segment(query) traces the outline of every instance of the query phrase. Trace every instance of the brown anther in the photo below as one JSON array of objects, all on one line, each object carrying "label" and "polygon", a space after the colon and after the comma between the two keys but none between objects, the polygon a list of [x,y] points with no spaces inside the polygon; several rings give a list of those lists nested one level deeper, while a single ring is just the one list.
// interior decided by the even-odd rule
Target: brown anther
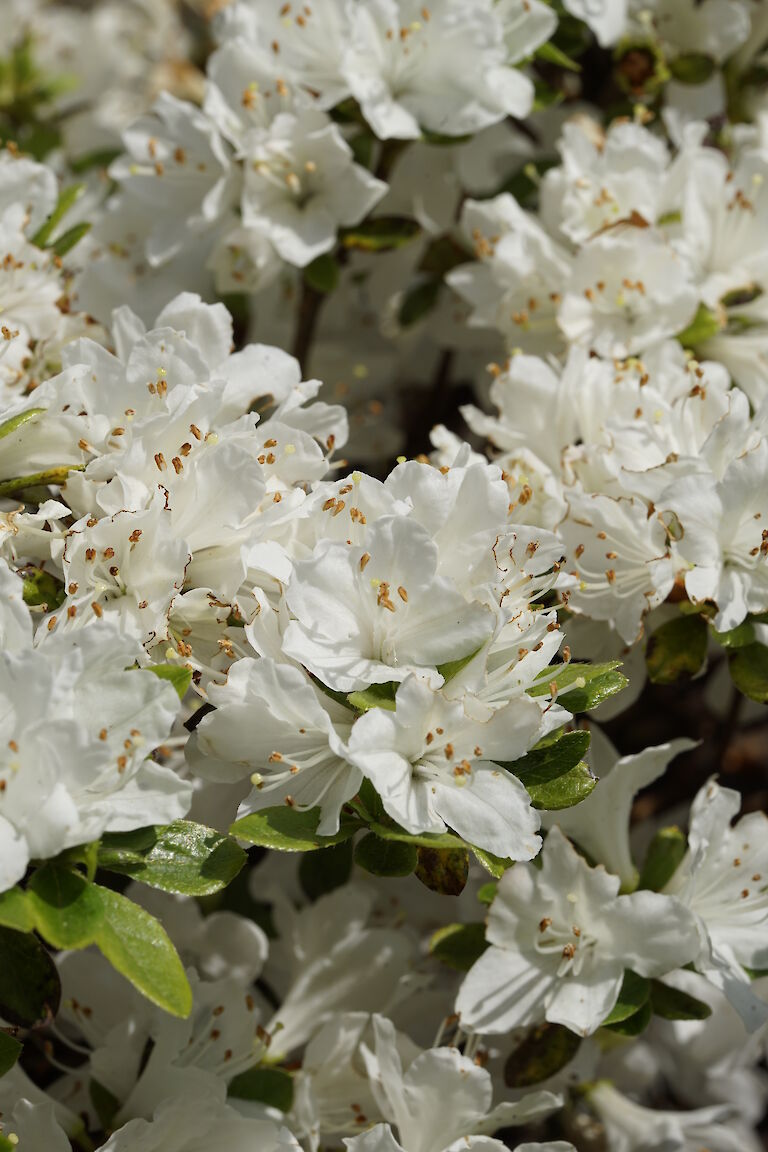
[{"label": "brown anther", "polygon": [[408,595],[406,589],[402,586],[398,586],[398,594],[403,601],[407,603],[408,601]]},{"label": "brown anther", "polygon": [[563,958],[568,959],[572,959],[575,954],[575,946],[571,943],[567,943],[562,950],[562,954]]},{"label": "brown anther", "polygon": [[444,754],[447,759],[452,759],[454,755],[454,746],[450,743],[446,743],[444,750]]},{"label": "brown anther", "polygon": [[154,455],[154,460],[159,471],[164,470],[166,466],[166,462],[162,452],[159,452]]},{"label": "brown anther", "polygon": [[91,607],[95,615],[100,619],[103,615],[103,610],[101,607],[101,605],[96,602],[91,603]]},{"label": "brown anther", "polygon": [[550,927],[552,923],[552,919],[549,917],[545,917],[540,920],[538,927],[541,933],[543,933]]},{"label": "brown anther", "polygon": [[370,554],[366,552],[361,557],[359,563],[360,570],[363,571],[367,565],[371,558]]},{"label": "brown anther", "polygon": [[199,441],[202,439],[202,434],[199,429],[195,424],[190,424],[189,429],[195,438]]},{"label": "brown anther", "polygon": [[172,457],[172,464],[177,475],[183,471],[183,465],[181,459],[178,457]]}]

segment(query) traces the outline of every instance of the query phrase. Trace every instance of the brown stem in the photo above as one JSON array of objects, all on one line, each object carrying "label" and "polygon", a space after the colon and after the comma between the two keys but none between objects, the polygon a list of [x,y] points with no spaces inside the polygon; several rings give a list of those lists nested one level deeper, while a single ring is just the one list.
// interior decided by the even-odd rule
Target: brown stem
[{"label": "brown stem", "polygon": [[315,334],[322,306],[326,295],[318,292],[302,280],[292,351],[293,356],[298,360],[303,374],[307,373],[309,353]]}]

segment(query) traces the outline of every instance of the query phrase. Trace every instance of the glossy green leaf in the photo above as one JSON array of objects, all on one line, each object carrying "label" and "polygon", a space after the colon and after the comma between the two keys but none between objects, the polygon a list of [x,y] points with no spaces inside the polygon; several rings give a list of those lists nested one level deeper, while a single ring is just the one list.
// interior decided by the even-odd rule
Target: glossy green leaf
[{"label": "glossy green leaf", "polygon": [[708,639],[708,627],[704,619],[697,615],[680,615],[664,623],[651,634],[646,645],[646,663],[649,679],[655,684],[668,684],[694,676],[702,668],[706,658]]},{"label": "glossy green leaf", "polygon": [[647,1001],[639,1010],[622,1020],[614,1023],[602,1025],[609,1030],[627,1037],[634,1037],[640,1035],[648,1026],[652,1017],[651,1001]]},{"label": "glossy green leaf", "polygon": [[612,1010],[603,1022],[604,1026],[617,1024],[627,1020],[641,1010],[648,1001],[650,993],[650,981],[627,969],[625,973],[617,1002]]},{"label": "glossy green leaf", "polygon": [[573,663],[550,666],[537,677],[532,687],[528,689],[528,694],[535,697],[550,695],[553,685],[557,691],[557,703],[573,713],[583,712],[595,707],[624,688],[629,681],[618,671],[621,661],[611,661],[599,664]]},{"label": "glossy green leaf", "polygon": [[0,1015],[8,1024],[29,1027],[44,1021],[58,1010],[61,993],[59,975],[51,957],[41,942],[32,933],[22,933],[9,928],[0,927]]},{"label": "glossy green leaf", "polygon": [[346,698],[349,704],[358,711],[365,712],[376,707],[382,707],[393,712],[396,708],[395,696],[399,685],[395,682],[372,685],[366,689],[349,693]]},{"label": "glossy green leaf", "polygon": [[0,925],[15,929],[21,932],[31,932],[34,928],[34,918],[25,892],[17,886],[0,894]]},{"label": "glossy green leaf", "polygon": [[403,877],[411,874],[417,866],[418,855],[416,845],[401,841],[384,839],[372,833],[368,833],[355,844],[354,860],[360,867],[373,875],[391,877]]},{"label": "glossy green leaf", "polygon": [[666,984],[659,980],[652,980],[650,986],[650,1003],[653,1014],[669,1020],[703,1020],[711,1017],[712,1011],[709,1005],[691,995]]},{"label": "glossy green leaf", "polygon": [[344,247],[370,252],[376,252],[393,250],[413,241],[421,232],[421,227],[415,219],[391,215],[369,219],[354,227],[342,229],[340,235],[341,242]]},{"label": "glossy green leaf", "polygon": [[105,914],[97,889],[81,873],[50,863],[33,873],[27,891],[27,898],[34,920],[36,929],[45,940],[55,948],[64,949],[77,949],[86,947],[96,940]]},{"label": "glossy green leaf", "polygon": [[523,757],[516,761],[504,763],[504,767],[516,776],[528,788],[547,784],[566,774],[579,763],[589,748],[590,736],[589,731],[579,730],[564,733],[558,740],[532,749]]},{"label": "glossy green leaf", "polygon": [[326,837],[317,835],[316,831],[320,818],[319,808],[303,811],[284,805],[264,809],[240,819],[230,829],[231,834],[250,843],[283,851],[309,851],[330,846],[348,839],[362,826],[360,822],[342,816],[339,830],[335,835]]},{"label": "glossy green leaf", "polygon": [[477,860],[485,870],[497,880],[501,878],[505,871],[513,865],[513,861],[508,858],[501,858],[474,845],[469,845],[470,849]]},{"label": "glossy green leaf", "polygon": [[187,1017],[192,1009],[192,993],[181,961],[172,943],[160,922],[139,906],[125,897],[108,889],[94,885],[99,896],[103,913],[102,922],[95,942],[110,963],[151,1001],[174,1016]]},{"label": "glossy green leaf", "polygon": [[290,1111],[293,1104],[294,1091],[293,1080],[289,1073],[278,1068],[256,1067],[243,1072],[232,1079],[228,1087],[228,1094],[230,1098],[261,1103],[278,1109],[284,1113]]},{"label": "glossy green leaf", "polygon": [[754,643],[738,649],[729,657],[730,674],[736,688],[750,699],[759,703],[768,703],[768,647],[762,644]]},{"label": "glossy green leaf", "polygon": [[485,936],[485,925],[481,923],[472,923],[466,924],[454,923],[439,929],[431,936],[429,945],[430,953],[448,966],[459,971],[468,971],[484,952],[488,946]]},{"label": "glossy green leaf", "polygon": [[638,888],[659,891],[663,889],[677,869],[685,855],[687,848],[687,840],[682,831],[673,825],[659,830],[655,835],[647,851],[638,882]]},{"label": "glossy green leaf", "polygon": [[418,860],[415,871],[416,877],[430,890],[442,894],[456,896],[462,892],[467,882],[469,866],[469,852],[462,848],[439,849],[420,847],[417,850]]},{"label": "glossy green leaf", "polygon": [[694,318],[688,326],[677,335],[677,339],[685,348],[693,348],[698,344],[702,343],[716,335],[720,332],[721,324],[714,312],[701,303]]},{"label": "glossy green leaf", "polygon": [[756,642],[756,635],[753,623],[749,620],[746,620],[739,625],[727,631],[719,632],[713,628],[711,632],[712,638],[724,648],[741,648]]},{"label": "glossy green leaf", "polygon": [[560,810],[574,806],[591,794],[597,784],[597,780],[586,763],[582,761],[567,772],[548,783],[532,785],[527,788],[533,806],[539,810],[553,811]]},{"label": "glossy green leaf", "polygon": [[185,666],[166,663],[151,665],[146,669],[162,680],[170,682],[176,690],[179,697],[182,701],[192,682],[192,669]]},{"label": "glossy green leaf", "polygon": [[545,1022],[530,1029],[524,1039],[508,1056],[504,1069],[504,1081],[510,1088],[527,1088],[546,1080],[560,1071],[573,1059],[581,1044],[581,1038],[575,1033],[561,1025]]},{"label": "glossy green leaf", "polygon": [[464,842],[453,833],[422,833],[412,834],[393,823],[387,824],[372,820],[369,824],[369,829],[382,839],[404,842],[418,847],[423,846],[429,848],[460,848],[464,846]]},{"label": "glossy green leaf", "polygon": [[234,879],[246,862],[246,854],[233,838],[191,821],[178,820],[169,825],[131,832],[105,834],[99,847],[98,862],[103,869],[128,875],[148,885],[168,892],[197,896],[209,895],[224,888]]}]

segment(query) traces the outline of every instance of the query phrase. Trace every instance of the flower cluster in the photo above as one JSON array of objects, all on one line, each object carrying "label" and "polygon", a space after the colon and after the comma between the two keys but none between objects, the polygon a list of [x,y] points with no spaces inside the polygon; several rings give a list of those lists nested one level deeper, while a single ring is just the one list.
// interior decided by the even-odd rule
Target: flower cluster
[{"label": "flower cluster", "polygon": [[182,0],[7,3],[0,66],[0,1143],[0,1152],[331,1152],[757,1152],[768,1103],[768,817],[761,811],[768,693],[768,109],[763,90],[768,19],[757,0]]}]

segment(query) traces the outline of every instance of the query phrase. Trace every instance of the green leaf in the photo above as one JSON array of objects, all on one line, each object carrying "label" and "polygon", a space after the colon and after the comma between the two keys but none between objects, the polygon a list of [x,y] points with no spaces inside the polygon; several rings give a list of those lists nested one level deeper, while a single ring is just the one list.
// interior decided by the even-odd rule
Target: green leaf
[{"label": "green leaf", "polygon": [[639,877],[638,888],[660,892],[672,877],[685,855],[687,848],[686,837],[677,826],[669,826],[658,831],[651,842]]},{"label": "green leaf", "polygon": [[321,294],[331,293],[338,285],[340,272],[339,265],[332,255],[327,253],[318,257],[305,267],[303,274],[305,282],[310,288]]},{"label": "green leaf", "polygon": [[481,923],[460,924],[456,923],[440,928],[430,937],[429,952],[449,967],[459,971],[468,971],[484,952],[488,946],[485,936],[485,925]]},{"label": "green leaf", "polygon": [[293,1104],[294,1090],[293,1079],[289,1073],[277,1068],[255,1067],[234,1077],[228,1085],[228,1096],[232,1098],[262,1103],[276,1108],[285,1113],[289,1111]]},{"label": "green leaf", "polygon": [[441,849],[419,847],[417,850],[418,860],[415,871],[416,877],[429,889],[441,894],[457,896],[462,892],[467,882],[469,865],[469,852],[463,848]]},{"label": "green leaf", "polygon": [[64,233],[50,246],[52,251],[61,258],[74,248],[88,233],[91,229],[92,225],[87,222],[82,222],[68,230]]},{"label": "green leaf", "polygon": [[714,640],[725,648],[741,648],[756,642],[756,637],[754,625],[750,620],[746,620],[739,625],[732,629],[720,633],[712,627],[711,634]]},{"label": "green leaf", "polygon": [[410,287],[403,296],[398,313],[398,321],[401,327],[407,328],[412,326],[431,312],[436,305],[442,286],[441,279],[424,279]]},{"label": "green leaf", "polygon": [[365,168],[372,169],[376,142],[376,137],[372,135],[369,131],[360,131],[348,139],[348,143],[352,151],[355,162]]},{"label": "green leaf", "polygon": [[22,1044],[5,1030],[0,1029],[0,1077],[4,1076],[16,1063],[22,1051]]},{"label": "green leaf", "polygon": [[640,1009],[624,1019],[613,1023],[606,1023],[602,1026],[618,1034],[629,1037],[639,1036],[648,1026],[652,1017],[651,1003],[647,1001]]},{"label": "green leaf", "polygon": [[104,911],[96,886],[92,884],[79,873],[52,863],[46,865],[33,874],[27,890],[27,898],[35,923],[35,928],[48,943],[58,949],[77,949],[86,947],[95,941],[103,921]]},{"label": "green leaf", "polygon": [[626,687],[628,680],[618,670],[621,661],[611,661],[595,665],[571,662],[567,664],[550,666],[538,675],[532,687],[528,689],[528,694],[534,697],[549,695],[554,684],[557,689],[557,702],[572,713],[587,711]]},{"label": "green leaf", "polygon": [[15,929],[21,932],[31,932],[34,928],[34,919],[25,892],[17,886],[0,894],[0,925]]},{"label": "green leaf", "polygon": [[688,85],[697,85],[708,81],[714,73],[716,66],[715,61],[709,56],[698,53],[690,53],[678,56],[668,64],[672,77],[681,83]]},{"label": "green leaf", "polygon": [[581,1044],[581,1038],[575,1033],[561,1025],[545,1022],[530,1029],[526,1037],[508,1056],[504,1069],[504,1081],[510,1088],[526,1088],[542,1082],[560,1071],[572,1060]]},{"label": "green leaf", "polygon": [[84,471],[84,465],[59,465],[34,474],[7,479],[0,483],[0,496],[14,495],[32,487],[52,485],[61,485],[65,483],[70,471]]},{"label": "green leaf", "polygon": [[40,606],[47,611],[57,609],[66,598],[66,591],[62,582],[54,576],[42,569],[26,570],[23,575],[22,592],[24,602],[29,606]]},{"label": "green leaf", "polygon": [[445,682],[449,682],[457,675],[473,660],[480,650],[481,646],[462,657],[444,663],[436,666],[437,670],[443,677]]},{"label": "green leaf", "polygon": [[708,628],[704,619],[697,615],[680,615],[668,621],[656,629],[649,638],[646,647],[646,663],[649,679],[656,684],[669,684],[684,679],[689,679],[701,669],[706,658],[708,638]]},{"label": "green leaf", "polygon": [[453,833],[422,833],[412,834],[393,823],[387,824],[371,820],[369,824],[369,829],[382,839],[392,840],[411,844],[417,847],[423,846],[429,848],[460,848],[465,846],[463,841]]},{"label": "green leaf", "polygon": [[391,215],[369,219],[354,227],[341,230],[340,235],[341,242],[344,247],[370,252],[388,251],[399,248],[412,241],[422,232],[417,221],[410,218]]},{"label": "green leaf", "polygon": [[570,57],[552,42],[548,42],[539,46],[536,50],[534,54],[536,58],[545,62],[570,71],[577,72],[581,72],[581,65]]},{"label": "green leaf", "polygon": [[69,160],[69,166],[74,173],[78,175],[89,171],[95,168],[108,168],[113,161],[122,154],[120,148],[106,148],[91,151],[80,156],[73,160]]},{"label": "green leaf", "polygon": [[[247,859],[245,852],[231,837],[191,821],[179,820],[171,824],[134,832],[105,834],[100,845],[98,859],[99,867],[130,876],[144,883],[167,892],[197,896],[209,895],[227,886],[241,870]],[[147,832],[151,837],[150,844],[146,843]]]},{"label": "green leaf", "polygon": [[92,1076],[89,1083],[89,1095],[92,1103],[102,1127],[106,1130],[113,1128],[115,1118],[120,1107],[120,1101],[106,1088]]},{"label": "green leaf", "polygon": [[571,807],[586,799],[595,788],[597,781],[586,762],[581,761],[569,771],[548,783],[526,786],[533,806],[539,810],[556,811]]},{"label": "green leaf", "polygon": [[565,94],[557,88],[554,88],[542,80],[534,80],[534,96],[533,111],[539,111],[556,106],[564,100]]},{"label": "green leaf", "polygon": [[4,438],[16,431],[28,423],[34,420],[37,416],[45,414],[46,409],[40,408],[31,408],[17,414],[17,415],[6,420],[0,424],[0,439]]},{"label": "green leaf", "polygon": [[759,703],[768,703],[768,647],[757,642],[738,649],[729,657],[729,666],[732,680],[736,688],[750,699]]},{"label": "green leaf", "polygon": [[497,882],[488,882],[480,887],[476,894],[479,901],[485,905],[490,905],[493,901],[496,895],[498,888]]},{"label": "green leaf", "polygon": [[473,260],[473,253],[462,245],[453,237],[447,234],[438,237],[431,241],[426,247],[418,265],[418,271],[441,279],[456,266]]},{"label": "green leaf", "polygon": [[711,1016],[712,1010],[709,1005],[685,992],[679,990],[658,980],[652,980],[650,986],[650,1003],[653,1014],[669,1020],[704,1020]]},{"label": "green leaf", "polygon": [[564,733],[557,741],[533,748],[523,757],[516,761],[503,763],[503,767],[514,774],[527,788],[547,784],[564,775],[577,765],[587,751],[590,743],[590,734],[586,731],[579,730]]},{"label": "green leaf", "polygon": [[150,665],[146,670],[150,671],[160,679],[172,683],[182,701],[192,682],[192,669],[185,666],[165,663],[161,664]]},{"label": "green leaf", "polygon": [[20,932],[0,926],[0,1015],[8,1024],[29,1027],[42,1022],[57,1012],[61,994],[59,975],[51,957],[43,945],[33,934]]},{"label": "green leaf", "polygon": [[310,851],[340,843],[350,838],[361,826],[360,822],[342,816],[339,830],[335,835],[326,837],[317,835],[316,831],[320,818],[320,808],[303,811],[283,805],[264,809],[238,820],[230,829],[231,834],[250,843],[283,851]]},{"label": "green leaf", "polygon": [[650,982],[645,978],[629,970],[626,970],[617,1002],[612,1010],[603,1022],[604,1026],[620,1023],[639,1012],[648,1001],[650,993]]},{"label": "green leaf", "polygon": [[721,329],[721,325],[715,313],[701,303],[693,320],[684,330],[677,334],[677,339],[684,347],[691,348],[717,335]]},{"label": "green leaf", "polygon": [[103,919],[95,942],[110,963],[151,1001],[171,1014],[183,1018],[188,1016],[192,1007],[192,993],[181,961],[171,941],[159,921],[129,899],[108,889],[94,885],[102,905]]},{"label": "green leaf", "polygon": [[352,841],[348,840],[310,854],[303,855],[300,861],[298,874],[301,887],[309,899],[313,901],[345,884],[351,875],[353,859]]},{"label": "green leaf", "polygon": [[417,866],[418,855],[416,846],[405,842],[383,839],[372,833],[368,833],[355,845],[354,860],[361,868],[374,875],[392,877],[403,877],[411,874]]},{"label": "green leaf", "polygon": [[45,222],[31,238],[31,242],[38,247],[43,248],[47,246],[52,235],[58,225],[80,197],[84,190],[84,184],[76,184],[63,189],[60,194],[56,205],[51,214]]},{"label": "green leaf", "polygon": [[380,707],[394,711],[396,707],[395,696],[399,684],[394,681],[381,684],[375,684],[363,690],[349,693],[346,698],[349,704],[358,711],[365,712],[376,707]]},{"label": "green leaf", "polygon": [[497,880],[501,878],[505,871],[513,865],[513,861],[508,858],[501,858],[489,852],[474,845],[469,845],[470,849],[477,860],[485,870]]}]

